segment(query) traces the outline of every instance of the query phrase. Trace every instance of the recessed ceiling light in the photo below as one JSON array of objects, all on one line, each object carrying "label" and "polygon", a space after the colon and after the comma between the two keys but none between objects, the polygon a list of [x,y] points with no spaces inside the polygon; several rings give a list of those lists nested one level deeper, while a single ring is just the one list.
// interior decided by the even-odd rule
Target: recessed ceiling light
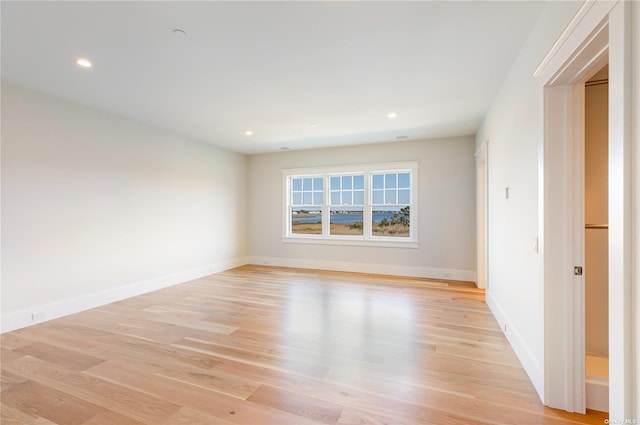
[{"label": "recessed ceiling light", "polygon": [[174,36],[182,38],[182,37],[186,37],[187,33],[184,30],[177,28],[173,30],[173,32]]},{"label": "recessed ceiling light", "polygon": [[318,124],[310,124],[310,127],[315,128],[317,125]]},{"label": "recessed ceiling light", "polygon": [[249,130],[248,130],[244,133],[248,136],[254,135],[253,134],[253,132]]},{"label": "recessed ceiling light", "polygon": [[79,58],[76,60],[76,64],[81,67],[86,68],[91,68],[92,66],[92,64],[88,59],[84,58]]},{"label": "recessed ceiling light", "polygon": [[394,112],[392,112],[388,114],[388,118],[391,118],[392,119],[397,117],[397,114]]}]

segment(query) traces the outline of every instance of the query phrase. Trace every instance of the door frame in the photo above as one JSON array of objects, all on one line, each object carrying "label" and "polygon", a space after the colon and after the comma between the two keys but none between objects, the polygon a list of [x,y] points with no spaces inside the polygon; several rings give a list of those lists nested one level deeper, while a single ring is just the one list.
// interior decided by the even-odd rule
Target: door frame
[{"label": "door frame", "polygon": [[477,272],[477,287],[482,288],[488,291],[488,204],[488,141],[484,141],[475,153],[476,163],[476,242],[477,264],[476,268]]},{"label": "door frame", "polygon": [[584,96],[583,82],[608,62],[609,66],[609,354],[609,400],[611,421],[621,421],[632,416],[634,395],[633,390],[631,278],[632,267],[631,246],[632,239],[631,197],[631,2],[586,1],[534,74],[539,83],[544,130],[539,149],[539,221],[544,319],[544,403],[550,406],[576,412],[585,413],[584,326],[584,289],[582,277],[573,275],[573,266],[583,265],[584,251],[583,168]]}]

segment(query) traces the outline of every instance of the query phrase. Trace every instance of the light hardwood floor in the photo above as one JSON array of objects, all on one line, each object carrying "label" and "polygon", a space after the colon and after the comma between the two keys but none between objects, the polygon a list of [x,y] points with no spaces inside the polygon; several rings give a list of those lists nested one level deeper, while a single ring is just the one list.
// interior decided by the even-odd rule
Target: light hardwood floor
[{"label": "light hardwood floor", "polygon": [[484,302],[484,292],[467,283],[307,270],[246,266],[3,335],[1,339],[2,394],[2,424],[116,425],[139,424],[345,425],[472,424],[604,424],[605,414],[576,415],[543,407],[514,354]]}]

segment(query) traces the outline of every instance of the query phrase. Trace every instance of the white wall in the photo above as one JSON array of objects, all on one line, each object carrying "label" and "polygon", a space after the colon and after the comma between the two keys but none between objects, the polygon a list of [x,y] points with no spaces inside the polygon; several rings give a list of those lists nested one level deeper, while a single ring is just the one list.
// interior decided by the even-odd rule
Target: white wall
[{"label": "white wall", "polygon": [[[475,280],[475,174],[474,141],[472,137],[450,139],[413,141],[342,148],[296,151],[249,156],[250,256],[253,263],[367,272],[471,280]],[[338,165],[404,161],[419,160],[419,249],[300,244],[284,243],[282,239],[283,189],[282,169]]]},{"label": "white wall", "polygon": [[2,84],[2,329],[7,330],[30,324],[32,312],[43,312],[47,319],[208,274],[246,261],[247,251],[246,214],[246,157],[201,143],[9,85]]},{"label": "white wall", "polygon": [[[488,189],[488,285],[487,302],[501,325],[506,326],[506,334],[538,392],[542,396],[544,379],[543,370],[543,289],[541,285],[538,254],[534,249],[534,241],[538,234],[538,147],[543,136],[541,99],[533,73],[581,5],[581,2],[548,2],[525,45],[511,68],[476,137],[477,146],[486,141],[490,143],[488,162],[489,166]],[[510,199],[505,199],[504,192],[506,186],[510,186]]]}]

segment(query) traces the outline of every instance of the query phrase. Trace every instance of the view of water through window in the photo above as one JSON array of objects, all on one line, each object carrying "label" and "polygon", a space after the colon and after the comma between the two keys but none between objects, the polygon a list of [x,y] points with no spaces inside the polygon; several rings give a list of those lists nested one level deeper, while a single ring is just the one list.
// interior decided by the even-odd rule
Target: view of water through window
[{"label": "view of water through window", "polygon": [[[411,170],[389,170],[379,171],[293,176],[288,179],[288,205],[289,235],[320,235],[324,237],[355,237],[370,238],[374,237],[411,238],[411,212],[413,184]],[[329,222],[323,224],[323,217]]]}]

